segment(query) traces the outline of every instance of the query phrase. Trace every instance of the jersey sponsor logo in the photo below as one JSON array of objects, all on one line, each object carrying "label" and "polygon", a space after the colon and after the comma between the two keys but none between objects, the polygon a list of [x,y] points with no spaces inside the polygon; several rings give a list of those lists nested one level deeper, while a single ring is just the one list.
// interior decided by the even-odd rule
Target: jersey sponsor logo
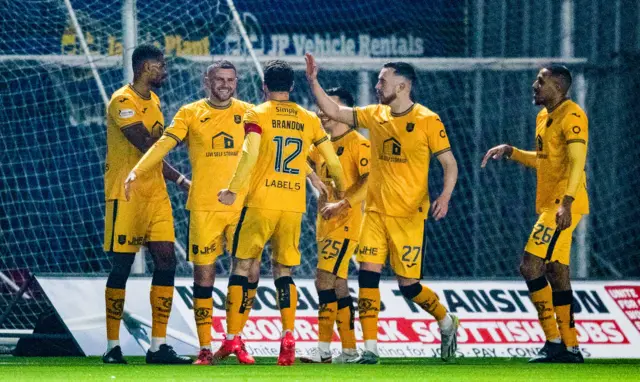
[{"label": "jersey sponsor logo", "polygon": [[200,121],[201,123],[205,123],[206,122],[211,119],[208,117],[206,117],[201,120]]},{"label": "jersey sponsor logo", "polygon": [[362,246],[358,245],[355,250],[354,252],[361,255],[376,255],[378,251],[378,247],[374,247]]},{"label": "jersey sponsor logo", "polygon": [[192,244],[192,251],[194,255],[205,255],[213,253],[217,248],[217,246],[214,242],[212,245],[203,247],[202,249],[196,244]]},{"label": "jersey sponsor logo", "polygon": [[234,115],[234,121],[236,124],[240,124],[242,120],[241,116],[239,115]]},{"label": "jersey sponsor logo", "polygon": [[119,111],[119,116],[122,118],[130,118],[134,116],[135,115],[135,111],[132,109],[123,109]]},{"label": "jersey sponsor logo", "polygon": [[409,123],[408,122],[406,126],[406,130],[407,132],[411,132],[413,131],[415,127],[415,123],[410,122]]},{"label": "jersey sponsor logo", "polygon": [[441,138],[445,138],[446,136],[446,134],[444,130],[445,129],[441,129],[439,133],[439,135]]},{"label": "jersey sponsor logo", "polygon": [[361,158],[360,161],[360,165],[363,167],[368,165],[369,161],[367,158]]},{"label": "jersey sponsor logo", "polygon": [[212,137],[212,145],[211,147],[213,151],[207,152],[205,153],[205,157],[239,156],[239,150],[232,151],[235,147],[235,142],[233,136],[225,132],[220,132]]},{"label": "jersey sponsor logo", "polygon": [[581,132],[581,128],[579,126],[576,126],[572,127],[572,130],[574,134],[579,134]]},{"label": "jersey sponsor logo", "polygon": [[125,97],[118,100],[120,101],[118,102],[123,103],[129,99]]},{"label": "jersey sponsor logo", "polygon": [[390,162],[399,163],[406,163],[407,159],[402,155],[402,148],[401,144],[397,139],[392,137],[384,141],[382,146],[382,152],[378,159]]},{"label": "jersey sponsor logo", "polygon": [[336,151],[336,155],[339,156],[341,156],[342,155],[344,151],[344,147],[342,146],[340,146]]},{"label": "jersey sponsor logo", "polygon": [[547,128],[550,127],[553,122],[553,119],[549,118],[546,123],[546,126]]},{"label": "jersey sponsor logo", "polygon": [[126,244],[135,246],[138,245],[144,245],[145,243],[145,237],[143,236],[137,236],[139,237],[134,237]]},{"label": "jersey sponsor logo", "polygon": [[146,107],[142,110],[142,114],[145,114],[148,108]]},{"label": "jersey sponsor logo", "polygon": [[571,115],[573,115],[577,117],[578,118],[582,117],[577,113],[573,112],[575,113],[571,113]]},{"label": "jersey sponsor logo", "polygon": [[291,116],[297,116],[298,112],[297,109],[296,109],[292,107],[280,106],[276,106],[276,113],[279,114],[283,114]]}]

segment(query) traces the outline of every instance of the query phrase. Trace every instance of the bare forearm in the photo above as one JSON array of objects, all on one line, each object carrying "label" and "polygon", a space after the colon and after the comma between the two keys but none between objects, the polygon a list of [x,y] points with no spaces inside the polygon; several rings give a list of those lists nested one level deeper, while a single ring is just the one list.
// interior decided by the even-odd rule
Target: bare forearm
[{"label": "bare forearm", "polygon": [[326,93],[319,83],[317,79],[309,82],[312,92],[315,96],[317,105],[329,118],[346,124],[350,126],[353,126],[355,122],[353,116],[353,109],[349,107],[339,105],[330,98]]}]

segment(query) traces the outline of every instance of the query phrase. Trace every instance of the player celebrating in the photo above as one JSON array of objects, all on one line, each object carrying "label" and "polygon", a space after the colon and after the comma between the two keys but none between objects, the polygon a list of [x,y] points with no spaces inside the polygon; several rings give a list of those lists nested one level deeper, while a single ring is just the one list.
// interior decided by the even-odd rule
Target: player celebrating
[{"label": "player celebrating", "polygon": [[[368,140],[350,126],[330,119],[321,110],[318,114],[321,119],[323,127],[331,138],[332,145],[340,160],[344,172],[347,191],[344,199],[336,200],[325,163],[315,150],[311,151],[309,158],[310,164],[326,186],[328,198],[321,196],[318,202],[317,237],[319,254],[316,282],[319,298],[319,341],[317,351],[310,357],[302,357],[301,362],[316,363],[332,363],[330,348],[334,324],[337,320],[342,347],[342,353],[333,359],[333,363],[345,363],[357,357],[354,327],[354,315],[353,300],[349,292],[347,281],[349,262],[356,246],[362,217],[362,203],[366,195],[367,179],[369,174],[370,144]],[[332,88],[325,93],[337,104],[353,107],[354,103],[353,96],[343,88]]]},{"label": "player celebrating", "polygon": [[451,150],[444,126],[437,114],[411,100],[411,87],[416,78],[415,71],[411,65],[401,62],[393,62],[384,65],[379,75],[376,90],[380,104],[353,108],[337,104],[323,90],[317,79],[318,68],[312,55],[306,54],[307,78],[320,109],[330,118],[352,126],[367,128],[371,134],[371,168],[369,183],[376,186],[367,190],[365,209],[357,250],[357,258],[360,263],[358,309],[365,342],[365,351],[353,362],[367,364],[378,364],[377,337],[377,326],[380,307],[380,293],[379,289],[380,273],[388,255],[402,294],[420,306],[436,319],[441,330],[441,356],[444,361],[454,357],[457,348],[456,333],[459,322],[455,315],[448,313],[433,291],[420,283],[424,250],[424,225],[429,210],[428,171],[431,154],[438,159],[444,170],[444,189],[431,207],[432,216],[438,221],[447,215],[449,201],[457,179],[457,164]]},{"label": "player celebrating", "polygon": [[263,89],[267,97],[266,102],[251,109],[244,116],[245,139],[242,156],[228,188],[220,191],[218,196],[221,203],[232,206],[245,183],[249,182],[249,188],[234,239],[233,252],[236,261],[229,282],[227,301],[227,337],[219,351],[214,355],[214,359],[222,359],[234,351],[236,336],[241,332],[243,323],[242,318],[247,299],[247,277],[254,262],[259,261],[264,246],[270,238],[273,247],[272,264],[283,330],[278,365],[292,365],[295,358],[295,343],[293,335],[297,297],[297,291],[291,275],[291,268],[300,264],[299,240],[302,216],[306,208],[305,198],[306,192],[306,160],[312,142],[326,161],[329,173],[335,182],[338,192],[344,192],[344,182],[341,165],[316,115],[288,99],[293,87],[293,71],[290,65],[278,59],[265,64]]},{"label": "player celebrating", "polygon": [[[193,169],[193,182],[187,203],[189,213],[189,237],[187,251],[189,258],[194,264],[194,314],[201,349],[195,364],[208,365],[212,363],[213,355],[211,348],[211,324],[213,305],[212,294],[215,277],[215,259],[224,253],[225,248],[230,252],[234,231],[240,216],[241,202],[228,207],[217,200],[217,191],[228,184],[240,157],[240,144],[245,136],[241,121],[242,115],[253,105],[233,98],[237,85],[237,74],[235,66],[230,61],[218,61],[208,67],[205,73],[204,82],[209,97],[183,106],[177,113],[161,139],[154,145],[133,169],[128,179],[127,188],[131,187],[135,178],[155,167],[169,151],[182,142],[188,143],[189,158]],[[260,264],[256,262],[250,273],[248,288],[248,299],[252,302],[256,292]],[[235,353],[241,363],[254,364],[254,359],[246,351],[239,336]],[[242,190],[239,195],[240,201],[244,199],[247,190]],[[247,306],[244,318],[247,320],[251,306]]]},{"label": "player celebrating", "polygon": [[585,112],[567,97],[573,78],[565,66],[553,65],[541,69],[533,85],[534,104],[543,106],[536,119],[536,151],[524,151],[506,144],[491,148],[483,158],[481,166],[485,167],[489,159],[511,159],[536,170],[537,179],[536,210],[539,216],[526,245],[520,266],[520,270],[529,290],[531,299],[537,310],[539,320],[546,336],[545,344],[537,356],[532,358],[529,362],[552,362],[583,363],[583,357],[579,349],[572,308],[573,298],[570,282],[569,264],[572,233],[583,215],[589,213],[585,168],[588,138],[588,121]]},{"label": "player celebrating", "polygon": [[150,297],[152,309],[152,339],[146,358],[146,363],[190,363],[191,359],[176,354],[172,347],[166,344],[166,331],[172,304],[176,261],[174,251],[174,229],[171,205],[166,189],[165,178],[175,182],[185,190],[189,190],[190,182],[166,163],[158,163],[138,180],[138,186],[129,198],[125,198],[124,181],[129,172],[142,156],[163,133],[164,122],[159,99],[150,88],[161,86],[167,77],[163,52],[152,45],[140,45],[134,51],[132,57],[134,76],[133,83],[122,87],[113,94],[107,108],[107,150],[105,180],[106,212],[105,221],[104,250],[112,254],[112,269],[108,278],[105,293],[108,348],[103,357],[104,363],[125,363],[119,343],[119,329],[124,310],[125,286],[136,253],[142,245],[146,244],[153,258],[154,268]]}]

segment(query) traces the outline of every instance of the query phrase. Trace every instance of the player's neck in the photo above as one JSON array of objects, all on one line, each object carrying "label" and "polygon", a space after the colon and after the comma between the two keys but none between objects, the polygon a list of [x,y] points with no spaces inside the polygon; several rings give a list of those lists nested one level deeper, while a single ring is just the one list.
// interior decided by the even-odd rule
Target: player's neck
[{"label": "player's neck", "polygon": [[548,113],[552,112],[560,106],[565,101],[569,99],[567,96],[561,96],[557,98],[550,101],[545,104],[545,108],[546,108]]},{"label": "player's neck", "polygon": [[268,101],[269,100],[278,101],[289,101],[289,97],[290,93],[288,92],[269,92],[267,96]]},{"label": "player's neck", "polygon": [[394,101],[389,104],[391,112],[394,114],[403,114],[413,106],[414,102],[409,98],[404,99],[396,98]]},{"label": "player's neck", "polygon": [[348,125],[340,123],[341,124],[338,124],[328,132],[332,140],[338,139],[350,131],[350,127]]},{"label": "player's neck", "polygon": [[133,83],[131,85],[134,90],[140,95],[146,98],[150,98],[151,85],[147,83],[140,79],[134,79]]},{"label": "player's neck", "polygon": [[231,98],[228,99],[224,101],[222,101],[213,96],[210,96],[208,99],[209,103],[216,107],[218,107],[223,108],[228,106],[231,102]]}]

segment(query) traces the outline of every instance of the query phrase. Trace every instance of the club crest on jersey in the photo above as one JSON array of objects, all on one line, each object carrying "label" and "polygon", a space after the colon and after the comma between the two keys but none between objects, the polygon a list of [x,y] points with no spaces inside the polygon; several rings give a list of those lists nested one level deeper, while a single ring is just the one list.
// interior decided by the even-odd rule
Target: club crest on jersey
[{"label": "club crest on jersey", "polygon": [[123,245],[126,243],[126,235],[118,235],[118,244]]},{"label": "club crest on jersey", "polygon": [[344,147],[342,146],[338,148],[336,152],[337,157],[338,156],[341,156],[342,155],[344,151]]},{"label": "club crest on jersey", "polygon": [[240,115],[234,115],[234,121],[236,124],[240,124],[242,119]]},{"label": "club crest on jersey", "polygon": [[408,122],[406,126],[406,130],[407,132],[411,132],[413,131],[415,127],[415,123],[410,122],[409,123]]},{"label": "club crest on jersey", "polygon": [[193,244],[192,247],[192,251],[194,255],[199,253],[199,248],[197,244]]},{"label": "club crest on jersey", "polygon": [[546,127],[550,127],[553,122],[554,121],[550,118],[547,120]]}]

